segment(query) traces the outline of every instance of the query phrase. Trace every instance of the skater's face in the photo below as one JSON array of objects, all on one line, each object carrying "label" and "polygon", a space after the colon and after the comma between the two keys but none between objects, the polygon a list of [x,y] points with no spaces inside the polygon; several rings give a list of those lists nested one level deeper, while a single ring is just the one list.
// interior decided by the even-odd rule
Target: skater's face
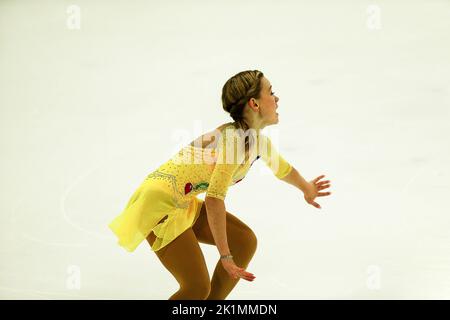
[{"label": "skater's face", "polygon": [[252,109],[257,110],[259,114],[260,120],[264,126],[278,123],[278,113],[275,111],[278,107],[277,103],[279,99],[274,93],[271,83],[264,77],[262,77],[261,82],[262,87],[259,99],[251,99],[249,103],[252,107]]}]

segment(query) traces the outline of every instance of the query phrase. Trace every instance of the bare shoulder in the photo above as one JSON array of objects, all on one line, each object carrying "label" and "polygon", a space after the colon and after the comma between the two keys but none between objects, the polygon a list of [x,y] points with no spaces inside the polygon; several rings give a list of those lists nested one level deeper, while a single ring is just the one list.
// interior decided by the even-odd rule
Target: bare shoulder
[{"label": "bare shoulder", "polygon": [[220,136],[224,129],[231,125],[233,125],[233,122],[230,122],[222,124],[213,130],[202,135],[198,137],[193,141],[191,143],[192,146],[200,146],[203,148],[209,147],[210,148],[215,148],[217,145],[217,141],[216,137]]},{"label": "bare shoulder", "polygon": [[225,123],[221,125],[214,130],[218,131],[221,131],[227,127],[234,124],[232,123],[234,122],[227,122],[229,123]]}]

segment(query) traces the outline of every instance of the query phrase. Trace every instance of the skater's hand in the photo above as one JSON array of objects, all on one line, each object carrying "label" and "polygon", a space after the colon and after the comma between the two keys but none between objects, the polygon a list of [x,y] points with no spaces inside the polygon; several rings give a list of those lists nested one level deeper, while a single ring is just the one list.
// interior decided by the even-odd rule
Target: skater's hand
[{"label": "skater's hand", "polygon": [[312,180],[308,183],[308,187],[304,191],[304,197],[307,203],[312,205],[317,208],[321,209],[321,207],[318,203],[314,201],[315,198],[319,196],[326,196],[331,194],[331,192],[318,192],[321,190],[328,188],[330,185],[330,180],[320,181],[318,181],[326,176],[322,175]]},{"label": "skater's hand", "polygon": [[237,266],[236,265],[232,259],[222,259],[222,264],[225,270],[227,271],[231,278],[236,279],[241,278],[248,281],[252,281],[256,278],[253,274],[246,271],[244,269]]}]

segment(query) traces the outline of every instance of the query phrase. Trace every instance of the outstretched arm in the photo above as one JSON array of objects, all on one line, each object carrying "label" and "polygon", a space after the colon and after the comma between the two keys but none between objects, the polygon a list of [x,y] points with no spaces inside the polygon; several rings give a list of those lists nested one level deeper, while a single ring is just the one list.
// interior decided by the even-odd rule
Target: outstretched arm
[{"label": "outstretched arm", "polygon": [[285,182],[294,186],[298,188],[304,193],[308,186],[308,183],[293,166],[292,170],[284,177],[280,179],[284,181],[286,181]]},{"label": "outstretched arm", "polygon": [[278,151],[273,145],[270,139],[267,136],[261,135],[263,145],[266,149],[261,150],[261,156],[262,158],[273,172],[277,178],[297,187],[303,192],[306,202],[320,209],[320,205],[313,200],[319,196],[326,196],[331,194],[331,192],[319,192],[319,191],[327,188],[331,185],[329,180],[323,181],[318,181],[326,176],[322,175],[308,182],[300,174],[293,166],[280,155]]}]

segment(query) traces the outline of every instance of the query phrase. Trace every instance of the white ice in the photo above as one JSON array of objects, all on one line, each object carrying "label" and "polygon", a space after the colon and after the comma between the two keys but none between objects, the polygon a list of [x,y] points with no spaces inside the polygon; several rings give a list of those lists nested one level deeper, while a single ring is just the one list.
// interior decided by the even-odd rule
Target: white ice
[{"label": "white ice", "polygon": [[[316,199],[322,206],[321,211],[304,202],[301,191],[276,179],[258,161],[244,180],[229,190],[225,206],[256,232],[259,247],[247,270],[255,274],[255,282],[240,281],[227,299],[450,299],[450,169],[450,18],[450,2],[442,0],[386,1],[198,1],[13,1],[0,1],[0,122],[1,138],[0,299],[166,299],[178,289],[177,283],[144,241],[133,254],[119,247],[107,224],[120,212],[139,183],[183,145],[205,131],[231,120],[221,107],[221,89],[227,78],[249,68],[263,71],[279,98],[279,124],[266,128],[282,154],[308,181],[323,173],[331,182],[332,196]],[[215,247],[201,244],[211,276],[219,254]]]}]

